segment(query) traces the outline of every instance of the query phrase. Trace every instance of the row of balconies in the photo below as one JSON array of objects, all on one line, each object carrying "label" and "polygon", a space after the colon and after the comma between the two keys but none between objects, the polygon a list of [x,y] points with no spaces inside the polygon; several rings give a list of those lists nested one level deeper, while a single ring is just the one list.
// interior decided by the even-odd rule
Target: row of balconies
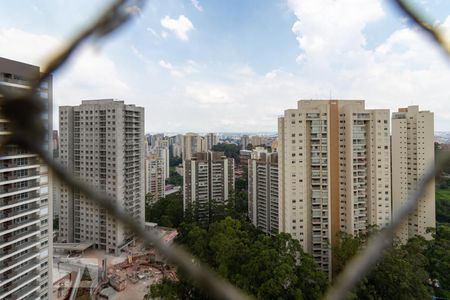
[{"label": "row of balconies", "polygon": [[[40,284],[38,280],[40,276],[38,270],[33,270],[26,275],[22,277],[18,280],[11,282],[2,287],[0,294],[0,299],[18,299],[28,294],[35,295],[31,292],[39,290]],[[16,288],[23,286],[22,288],[18,289]]]}]

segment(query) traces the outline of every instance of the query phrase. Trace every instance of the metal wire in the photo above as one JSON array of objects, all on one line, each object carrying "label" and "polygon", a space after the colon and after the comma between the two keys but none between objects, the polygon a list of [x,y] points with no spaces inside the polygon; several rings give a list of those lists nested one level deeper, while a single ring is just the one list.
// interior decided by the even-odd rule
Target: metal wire
[{"label": "metal wire", "polygon": [[127,214],[119,207],[114,204],[115,200],[78,180],[52,160],[46,150],[42,148],[46,130],[40,117],[45,111],[45,105],[35,97],[42,82],[63,65],[88,38],[102,39],[129,21],[134,12],[142,6],[143,0],[130,1],[118,0],[112,3],[94,22],[81,32],[58,53],[54,56],[44,68],[40,77],[35,80],[29,92],[24,95],[13,94],[7,90],[0,87],[0,108],[3,114],[13,128],[12,135],[2,142],[1,147],[16,145],[39,155],[56,177],[62,182],[77,189],[89,199],[108,211],[109,214],[119,220],[148,244],[152,244],[159,252],[171,262],[177,265],[179,269],[183,271],[199,286],[216,299],[250,299],[245,294],[214,273],[207,267],[197,262],[193,263],[193,257],[179,247],[165,245],[155,233],[144,230],[144,227]]},{"label": "metal wire", "polygon": [[[200,287],[217,299],[249,299],[248,296],[201,264],[192,262],[192,256],[177,246],[167,246],[152,232],[145,231],[143,227],[116,205],[114,200],[105,194],[99,192],[75,178],[51,159],[49,155],[41,146],[44,140],[45,128],[40,117],[45,111],[45,107],[41,101],[37,101],[36,94],[42,82],[64,65],[67,61],[85,41],[91,38],[99,40],[107,36],[128,22],[135,13],[141,9],[146,0],[115,0],[99,17],[76,36],[47,63],[40,77],[35,79],[30,90],[24,95],[16,95],[0,87],[0,108],[5,117],[9,120],[12,127],[12,135],[2,141],[0,148],[10,145],[16,145],[39,155],[56,177],[62,182],[77,189],[87,197],[106,210],[111,215],[122,222],[148,244],[152,244],[159,252],[183,271]],[[347,264],[346,268],[336,280],[336,284],[327,291],[325,298],[334,300],[346,298],[359,280],[363,278],[383,255],[385,249],[391,246],[395,232],[398,227],[416,207],[419,200],[432,180],[439,174],[444,165],[450,161],[450,153],[445,153],[436,166],[431,166],[424,176],[420,180],[415,191],[408,199],[404,206],[393,216],[391,224],[371,239],[365,249]],[[428,23],[403,0],[392,0],[410,19],[426,31],[450,58],[450,46],[440,31]]]},{"label": "metal wire", "polygon": [[[450,152],[444,152],[441,156],[437,158],[437,163],[430,166],[427,171],[419,181],[413,194],[410,194],[406,202],[393,217],[391,223],[370,240],[366,248],[348,263],[342,273],[336,279],[335,284],[326,292],[325,300],[335,300],[346,299],[349,295],[349,293],[355,286],[375,265],[378,260],[382,258],[386,249],[392,246],[392,241],[395,235],[395,231],[408,216],[417,206],[420,199],[425,192],[427,187],[437,175],[439,175],[445,165],[450,162]],[[392,0],[394,4],[410,18],[410,19],[431,36],[436,43],[446,54],[450,59],[450,45],[446,40],[443,33],[437,28],[432,26],[407,3],[403,0]]]}]

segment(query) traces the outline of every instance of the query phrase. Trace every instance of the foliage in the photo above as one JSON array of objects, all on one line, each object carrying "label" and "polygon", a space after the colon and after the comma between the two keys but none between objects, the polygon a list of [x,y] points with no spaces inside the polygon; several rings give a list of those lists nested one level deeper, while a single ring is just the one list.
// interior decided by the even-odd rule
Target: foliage
[{"label": "foliage", "polygon": [[53,230],[59,230],[59,216],[54,216],[53,221]]},{"label": "foliage", "polygon": [[225,156],[229,158],[233,158],[237,164],[239,163],[240,153],[240,146],[233,144],[220,143],[218,144],[213,146],[212,151],[224,152]]},{"label": "foliage", "polygon": [[[293,239],[288,234],[280,234],[274,237],[268,236],[259,232],[248,223],[227,216],[220,221],[212,223],[207,229],[194,224],[183,224],[180,229],[181,236],[179,240],[196,257],[211,267],[233,284],[259,299],[318,299],[326,289],[328,282],[326,274],[321,271],[310,256],[304,253],[298,241]],[[157,297],[166,296],[162,291],[169,289],[168,295],[177,294],[180,299],[204,299],[208,297],[193,286],[189,279],[181,274],[179,283],[170,283],[164,282],[152,291],[152,296]]]},{"label": "foliage", "polygon": [[183,176],[182,176],[176,172],[175,167],[170,167],[169,179],[166,179],[166,184],[171,184],[177,186],[182,186],[183,184]]},{"label": "foliage", "polygon": [[179,165],[183,162],[181,157],[170,157],[169,160],[169,166],[171,167],[175,167]]},{"label": "foliage", "polygon": [[179,193],[174,193],[167,196],[154,203],[150,200],[152,195],[148,194],[146,196],[145,221],[149,222],[154,222],[161,226],[168,227],[178,227],[183,221],[183,203],[182,194],[178,192]]},{"label": "foliage", "polygon": [[436,189],[436,218],[437,222],[444,223],[450,223],[450,191],[449,187],[441,188],[439,187],[444,185],[441,183],[438,188],[437,186]]},{"label": "foliage", "polygon": [[[423,239],[415,238],[411,240],[404,246],[396,245],[387,251],[383,257],[375,266],[371,273],[361,280],[353,295],[358,299],[423,299],[430,298],[431,294],[431,290],[428,284],[429,276],[428,270],[429,262],[426,253],[427,242]],[[336,271],[341,271],[348,260],[364,247],[368,236],[354,237],[345,233],[339,233],[339,243],[333,247],[333,254],[336,264]]]}]

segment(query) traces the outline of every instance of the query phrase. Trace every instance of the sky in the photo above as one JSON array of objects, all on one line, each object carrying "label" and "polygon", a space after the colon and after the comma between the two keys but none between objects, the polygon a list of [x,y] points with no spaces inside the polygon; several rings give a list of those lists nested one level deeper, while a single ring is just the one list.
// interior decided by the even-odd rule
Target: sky
[{"label": "sky", "polygon": [[[86,43],[66,65],[54,75],[54,119],[57,120],[57,107],[61,105],[78,105],[82,100],[112,98],[145,107],[145,132],[276,132],[277,119],[286,109],[295,108],[299,99],[365,99],[367,108],[388,108],[392,111],[410,105],[419,105],[420,109],[435,112],[435,131],[450,131],[450,60],[417,28],[387,0],[148,0],[133,21],[105,41]],[[43,65],[51,55],[81,28],[90,22],[109,2],[104,0],[16,0],[0,2],[0,56],[36,65]],[[412,0],[413,5],[422,10],[431,22],[445,32],[450,40],[450,4],[448,0]]]}]

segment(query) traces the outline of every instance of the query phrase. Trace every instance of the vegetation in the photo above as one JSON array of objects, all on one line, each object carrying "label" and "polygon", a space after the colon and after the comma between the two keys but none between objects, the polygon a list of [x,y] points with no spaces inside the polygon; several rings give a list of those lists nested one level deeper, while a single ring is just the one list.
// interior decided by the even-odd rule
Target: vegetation
[{"label": "vegetation", "polygon": [[184,220],[183,211],[183,202],[182,195],[179,191],[178,193],[174,193],[167,196],[154,203],[151,199],[150,193],[146,195],[146,199],[145,220],[148,222],[154,222],[161,226],[168,227],[179,227]]},{"label": "vegetation", "polygon": [[[316,299],[320,297],[328,284],[327,276],[318,267],[311,256],[304,253],[298,241],[293,239],[287,233],[271,237],[259,232],[249,224],[227,215],[224,219],[215,222],[206,228],[200,226],[194,223],[184,223],[180,228],[181,236],[178,241],[200,260],[207,264],[233,284],[259,299]],[[194,286],[189,278],[180,273],[180,281],[176,283],[164,280],[161,284],[151,286],[150,293],[151,297],[162,297],[166,299],[209,299],[208,295]]]},{"label": "vegetation", "polygon": [[59,216],[54,216],[53,221],[53,230],[59,230]]},{"label": "vegetation", "polygon": [[169,161],[169,167],[175,167],[181,164],[182,164],[182,158],[180,157],[176,157],[170,156]]},{"label": "vegetation", "polygon": [[233,144],[219,143],[221,144],[214,145],[212,149],[213,151],[224,152],[225,156],[229,158],[233,158],[237,164],[239,163],[240,155],[240,146]]},{"label": "vegetation", "polygon": [[182,186],[183,184],[183,176],[182,176],[176,172],[175,167],[170,167],[169,176],[168,180],[167,178],[166,180],[166,184],[171,184],[177,186]]},{"label": "vegetation", "polygon": [[[419,236],[410,239],[406,245],[395,244],[393,248],[386,252],[382,260],[377,263],[373,271],[360,282],[353,296],[359,299],[424,299],[429,298],[433,295],[446,298],[450,296],[450,255],[450,224],[440,224],[433,235],[434,239],[429,241]],[[333,249],[333,257],[335,261],[335,273],[340,272],[348,261],[352,257],[365,246],[367,238],[376,230],[370,232],[365,236],[355,237],[341,232],[339,242]]]}]

